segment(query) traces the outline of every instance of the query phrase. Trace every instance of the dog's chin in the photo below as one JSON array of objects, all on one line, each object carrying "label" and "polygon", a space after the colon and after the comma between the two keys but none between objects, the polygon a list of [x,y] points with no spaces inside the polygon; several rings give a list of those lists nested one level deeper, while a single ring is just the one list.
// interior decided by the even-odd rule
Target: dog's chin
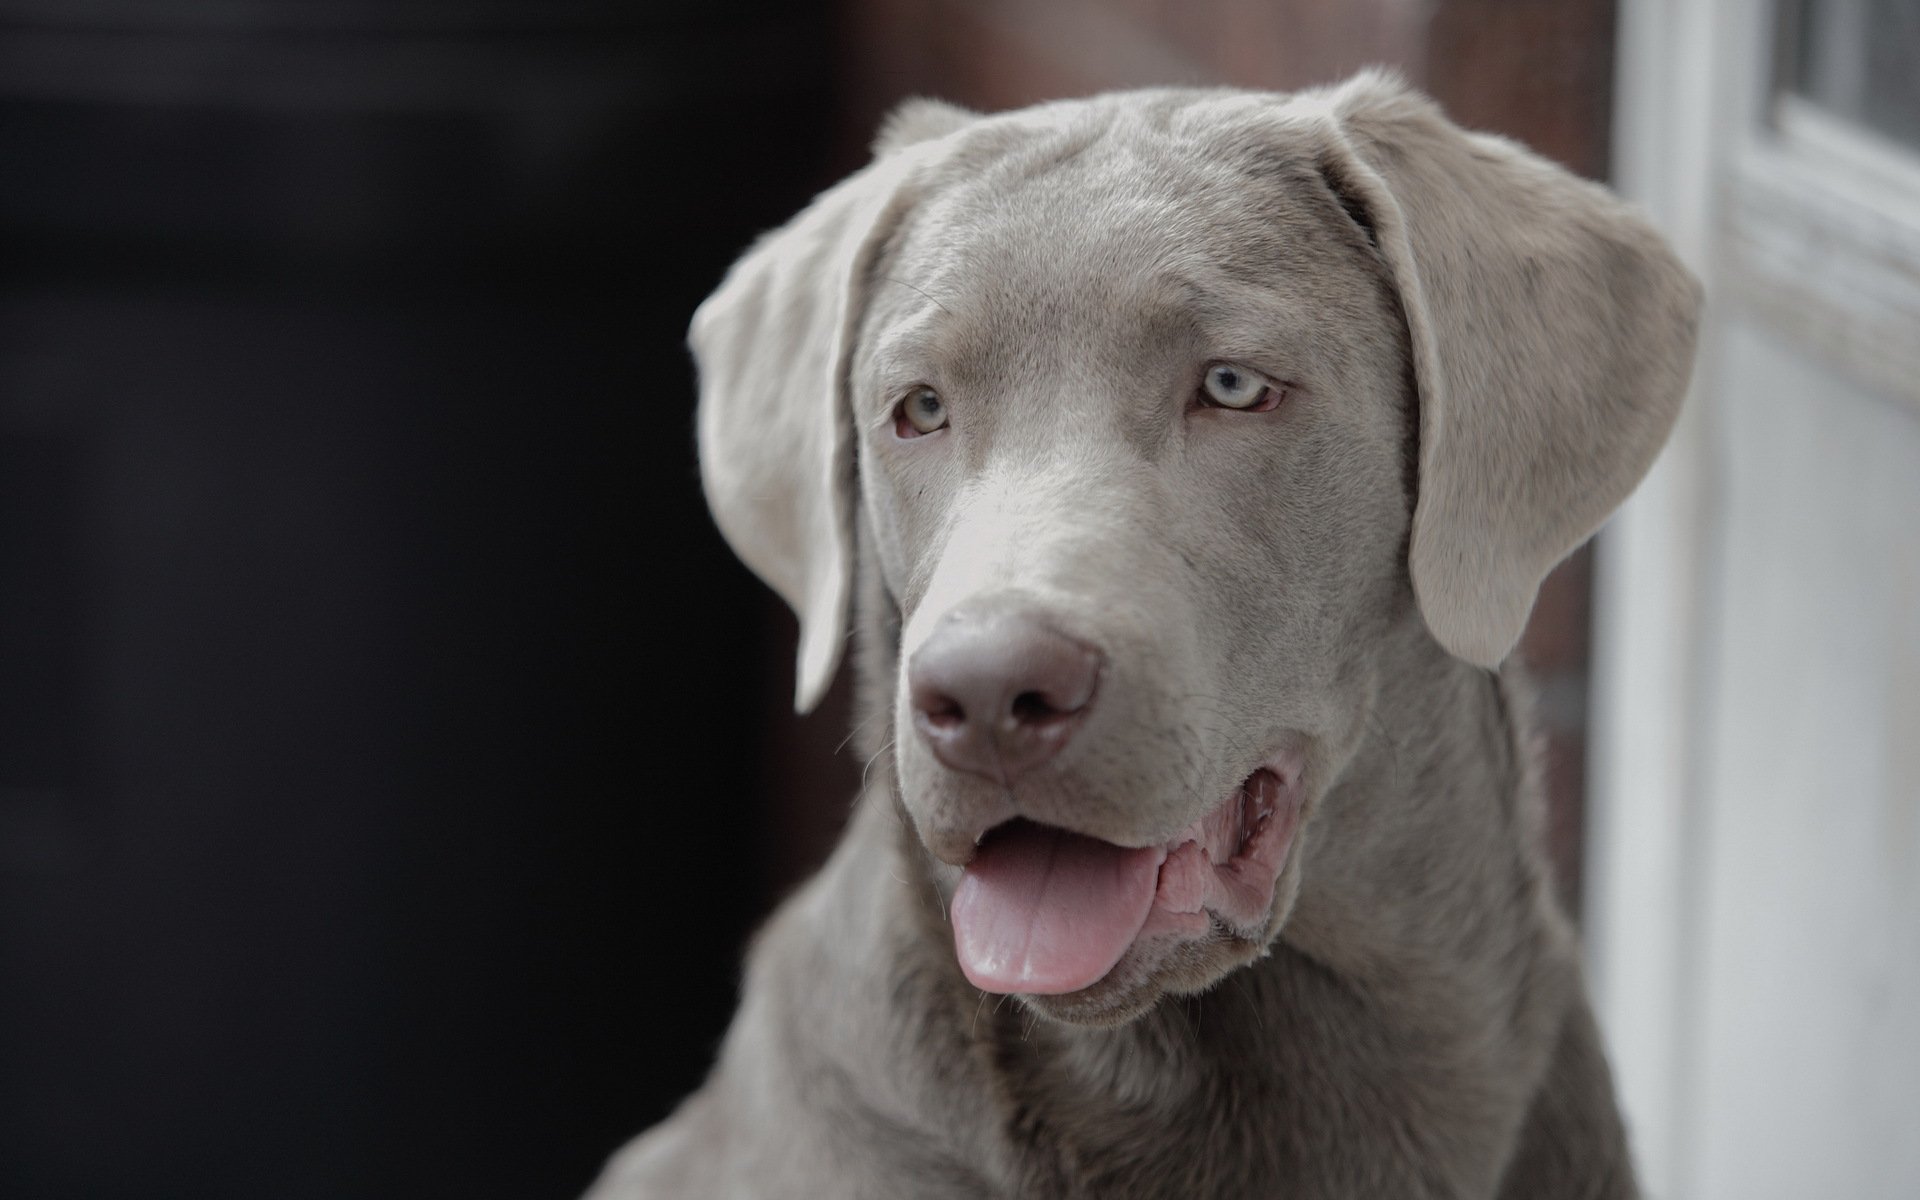
[{"label": "dog's chin", "polygon": [[1016,819],[989,832],[954,893],[952,912],[956,955],[967,978],[984,991],[1015,996],[1032,1011],[1057,1021],[1088,1026],[1122,1025],[1148,1012],[1163,996],[1200,993],[1264,955],[1290,907],[1297,835],[1305,805],[1298,763],[1264,765],[1213,809],[1161,844],[1130,849],[1064,829]]}]

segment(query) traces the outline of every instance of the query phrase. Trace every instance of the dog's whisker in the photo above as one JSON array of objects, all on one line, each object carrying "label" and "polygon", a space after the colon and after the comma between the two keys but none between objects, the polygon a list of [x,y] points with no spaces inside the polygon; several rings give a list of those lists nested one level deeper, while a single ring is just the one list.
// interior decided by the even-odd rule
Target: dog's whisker
[{"label": "dog's whisker", "polygon": [[892,276],[883,276],[882,281],[894,284],[905,288],[916,293],[951,316],[951,310],[936,298],[918,286]]},{"label": "dog's whisker", "polygon": [[840,753],[862,732],[875,723],[886,718],[890,714],[884,709],[855,723],[844,738],[836,745],[833,752],[836,756]]},{"label": "dog's whisker", "polygon": [[868,758],[862,769],[860,790],[864,794],[868,787],[870,772],[875,762],[892,750],[896,743],[890,740],[878,749],[872,756]]}]

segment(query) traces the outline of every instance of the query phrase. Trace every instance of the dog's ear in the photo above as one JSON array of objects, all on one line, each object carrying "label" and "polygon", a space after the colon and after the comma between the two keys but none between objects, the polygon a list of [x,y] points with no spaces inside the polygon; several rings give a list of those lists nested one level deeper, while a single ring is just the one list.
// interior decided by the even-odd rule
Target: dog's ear
[{"label": "dog's ear", "polygon": [[1320,167],[1347,212],[1363,224],[1394,276],[1409,329],[1420,411],[1417,497],[1408,566],[1422,615],[1435,638],[1452,654],[1485,667],[1496,666],[1518,642],[1543,577],[1601,524],[1648,470],[1676,418],[1691,366],[1700,287],[1656,233],[1620,199],[1505,140],[1461,131],[1426,100],[1384,75],[1366,74],[1326,95],[1335,129]]},{"label": "dog's ear", "polygon": [[698,440],[703,489],[721,531],[740,558],[793,608],[801,622],[795,708],[808,712],[825,693],[840,662],[848,621],[853,555],[851,435],[846,376],[874,254],[912,202],[908,180],[927,154],[910,150],[884,156],[822,195],[788,224],[764,237],[738,261],[693,317],[689,338],[700,374]]},{"label": "dog's ear", "polygon": [[968,125],[977,119],[979,114],[945,101],[927,97],[914,97],[901,102],[883,120],[873,142],[873,153],[876,158],[884,157],[898,150],[944,136]]}]

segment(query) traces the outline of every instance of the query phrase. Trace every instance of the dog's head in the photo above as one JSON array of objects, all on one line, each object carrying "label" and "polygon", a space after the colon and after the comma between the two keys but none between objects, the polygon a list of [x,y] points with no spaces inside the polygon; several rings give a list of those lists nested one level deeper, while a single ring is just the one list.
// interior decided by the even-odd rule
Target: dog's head
[{"label": "dog's head", "polygon": [[900,800],[950,899],[957,955],[969,979],[1067,1019],[1106,1023],[1134,1016],[1165,992],[1200,989],[1263,952],[1284,921],[1301,873],[1302,823],[1356,744],[1384,678],[1380,648],[1413,631],[1473,665],[1495,667],[1518,639],[1542,577],[1620,503],[1650,464],[1674,419],[1690,361],[1696,286],[1651,231],[1611,196],[1501,140],[1464,133],[1392,81],[1366,75],[1338,89],[1289,97],[1241,92],[1140,92],[985,117],[924,103],[897,114],[874,162],[751,250],[696,317],[702,470],[713,511],[738,553],[800,613],[799,705],[808,707],[832,678],[846,634],[855,545],[868,545],[898,625],[892,727]]}]

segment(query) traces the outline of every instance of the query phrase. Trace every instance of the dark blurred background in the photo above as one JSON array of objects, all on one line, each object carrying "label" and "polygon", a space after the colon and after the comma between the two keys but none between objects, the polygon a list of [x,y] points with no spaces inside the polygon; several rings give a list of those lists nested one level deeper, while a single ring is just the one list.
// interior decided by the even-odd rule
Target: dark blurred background
[{"label": "dark blurred background", "polygon": [[[787,717],[793,622],[727,553],[707,518],[694,469],[685,320],[740,248],[855,164],[881,111],[912,92],[990,108],[1139,82],[1226,82],[1284,88],[1331,80],[1367,62],[1395,62],[1467,123],[1509,131],[1590,176],[1605,165],[1613,9],[1608,0],[1207,0],[851,0],[618,3],[607,0],[0,0],[0,1195],[30,1199],[572,1196],[607,1154],[697,1082],[732,1009],[739,950],[752,924],[831,844],[859,769],[844,753],[845,686],[816,717]],[[1577,905],[1587,581],[1584,556],[1552,581],[1526,647],[1544,682],[1562,890]]]}]

